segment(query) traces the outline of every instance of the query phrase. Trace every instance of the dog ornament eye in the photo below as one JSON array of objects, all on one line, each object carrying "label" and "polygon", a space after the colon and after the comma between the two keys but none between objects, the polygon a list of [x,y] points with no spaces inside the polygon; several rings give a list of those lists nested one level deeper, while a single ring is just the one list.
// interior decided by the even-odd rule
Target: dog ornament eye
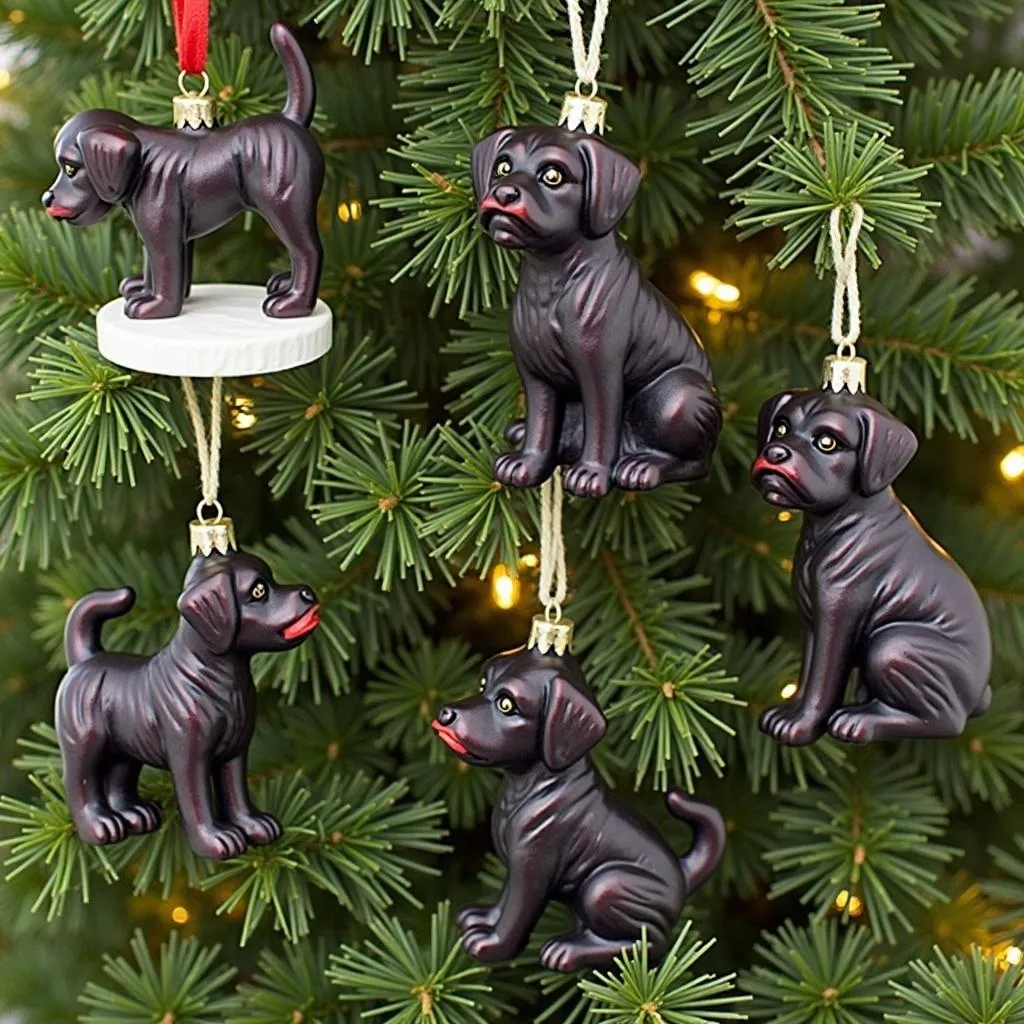
[{"label": "dog ornament eye", "polygon": [[498,699],[496,703],[499,711],[505,715],[512,715],[516,710],[516,706],[512,697],[507,694],[502,694]]},{"label": "dog ornament eye", "polygon": [[512,169],[511,163],[506,158],[498,161],[495,167],[495,175],[500,177],[508,175]]},{"label": "dog ornament eye", "polygon": [[557,168],[553,166],[549,166],[542,174],[542,181],[547,185],[551,187],[556,187],[562,183],[563,179],[562,172]]},{"label": "dog ornament eye", "polygon": [[253,601],[262,601],[266,599],[268,591],[266,583],[259,579],[252,587],[250,591],[250,596]]},{"label": "dog ornament eye", "polygon": [[837,439],[832,434],[824,433],[819,436],[816,440],[816,444],[819,449],[826,453],[830,453],[836,450],[838,443]]},{"label": "dog ornament eye", "polygon": [[785,437],[788,433],[788,425],[785,420],[781,420],[774,425],[774,435],[777,437]]},{"label": "dog ornament eye", "polygon": [[76,166],[71,164],[65,163],[63,166],[63,171],[67,177],[72,178],[77,174],[78,170]]}]

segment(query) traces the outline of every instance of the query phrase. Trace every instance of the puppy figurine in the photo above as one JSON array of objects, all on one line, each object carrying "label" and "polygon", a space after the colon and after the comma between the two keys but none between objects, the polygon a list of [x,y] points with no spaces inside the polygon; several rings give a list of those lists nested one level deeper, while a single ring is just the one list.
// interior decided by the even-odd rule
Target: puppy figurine
[{"label": "puppy figurine", "polygon": [[566,972],[607,965],[646,932],[652,959],[663,956],[685,901],[712,873],[724,850],[725,830],[718,811],[672,790],[666,797],[670,812],[693,827],[696,838],[688,854],[678,858],[651,825],[631,812],[611,794],[596,773],[586,754],[605,733],[606,724],[574,658],[524,648],[494,657],[485,667],[479,694],[441,708],[432,726],[448,747],[467,764],[503,768],[505,777],[492,818],[493,843],[509,874],[495,906],[469,906],[458,917],[465,948],[476,959],[489,962],[510,960],[522,952],[549,899],[556,899],[571,907],[579,923],[575,933],[551,939],[541,950],[541,961],[549,969]]},{"label": "puppy figurine", "polygon": [[706,476],[723,420],[710,365],[700,341],[673,305],[645,278],[614,230],[636,194],[642,174],[631,161],[596,137],[550,126],[501,129],[474,146],[472,168],[481,226],[500,246],[523,251],[523,262],[511,313],[510,339],[525,391],[527,417],[506,429],[506,438],[521,450],[499,456],[493,469],[497,482],[526,488],[544,482],[559,463],[571,465],[564,478],[565,489],[580,496],[603,497],[613,484],[625,490],[649,490],[665,482],[694,480]]},{"label": "puppy figurine", "polygon": [[137,785],[143,764],[171,771],[183,826],[191,847],[200,856],[223,860],[243,853],[248,845],[266,845],[282,836],[281,825],[271,816],[252,807],[248,790],[246,760],[255,722],[255,694],[249,659],[258,652],[285,651],[296,647],[318,624],[318,604],[310,587],[277,585],[266,562],[248,553],[196,557],[190,565],[178,603],[181,624],[168,646],[150,658],[104,651],[99,640],[103,622],[128,612],[136,597],[130,588],[90,593],[75,604],[66,623],[65,646],[69,667],[56,696],[56,729],[63,757],[64,782],[71,813],[79,835],[87,844],[104,845],[158,829],[161,819],[158,806],[139,797]]},{"label": "puppy figurine", "polygon": [[[826,390],[781,392],[762,407],[760,418],[760,453],[753,465],[752,479],[767,501],[780,508],[798,509],[805,514],[793,568],[795,598],[807,632],[798,694],[792,701],[764,712],[760,727],[780,742],[791,745],[811,744],[826,732],[839,740],[860,744],[878,740],[954,737],[962,733],[969,717],[982,714],[990,705],[991,638],[982,601],[966,575],[921,528],[890,487],[915,454],[918,442],[911,430],[870,397]],[[855,705],[842,707],[848,678],[856,667],[859,684]]]},{"label": "puppy figurine", "polygon": [[245,209],[261,214],[290,252],[291,271],[271,276],[263,309],[268,317],[307,317],[315,308],[323,258],[315,211],[324,180],[324,157],[309,131],[317,95],[311,66],[290,31],[279,23],[271,29],[271,40],[287,76],[288,94],[282,114],[259,116],[211,130],[177,130],[148,126],[116,111],[96,108],[74,115],[61,129],[55,140],[55,155],[60,171],[41,201],[51,216],[77,226],[96,224],[117,204],[125,207],[145,248],[144,273],[121,282],[127,317],[153,319],[178,316],[191,287],[193,240],[215,231]]}]

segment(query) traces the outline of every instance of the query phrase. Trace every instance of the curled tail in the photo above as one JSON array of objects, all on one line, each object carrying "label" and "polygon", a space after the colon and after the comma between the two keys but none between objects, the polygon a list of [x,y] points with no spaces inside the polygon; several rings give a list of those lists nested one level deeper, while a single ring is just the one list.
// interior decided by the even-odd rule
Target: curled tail
[{"label": "curled tail", "polygon": [[724,850],[726,834],[723,819],[716,808],[688,797],[678,790],[670,790],[666,796],[666,803],[672,815],[692,826],[694,833],[694,841],[689,851],[680,858],[680,865],[687,885],[687,895],[690,895],[704,883],[718,865]]},{"label": "curled tail", "polygon": [[67,662],[70,667],[102,651],[100,640],[101,629],[105,621],[125,614],[134,604],[135,592],[127,587],[114,590],[92,592],[79,600],[71,610],[66,623],[64,637]]},{"label": "curled tail", "polygon": [[316,102],[316,85],[311,65],[292,32],[285,25],[278,23],[272,26],[270,34],[271,42],[284,68],[287,82],[287,99],[282,112],[284,117],[308,128],[312,121]]}]

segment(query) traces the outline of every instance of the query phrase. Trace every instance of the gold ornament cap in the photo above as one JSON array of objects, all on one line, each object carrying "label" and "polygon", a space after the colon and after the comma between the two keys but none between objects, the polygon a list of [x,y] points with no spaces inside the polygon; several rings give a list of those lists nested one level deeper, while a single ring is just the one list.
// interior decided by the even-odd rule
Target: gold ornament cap
[{"label": "gold ornament cap", "polygon": [[560,618],[554,621],[549,620],[545,615],[540,614],[533,617],[527,648],[536,650],[543,655],[553,651],[560,656],[571,651],[574,632],[574,623],[570,619]]},{"label": "gold ornament cap", "polygon": [[191,521],[189,529],[191,555],[199,554],[208,557],[214,552],[225,555],[237,550],[237,545],[233,520],[229,517],[220,515],[212,519],[198,519]]},{"label": "gold ornament cap", "polygon": [[558,124],[572,130],[576,130],[582,127],[587,133],[603,135],[606,123],[607,101],[596,96],[596,91],[587,97],[577,90],[565,94]]},{"label": "gold ornament cap", "polygon": [[866,393],[867,375],[867,363],[864,358],[853,355],[844,355],[835,354],[826,357],[824,361],[822,387],[837,394],[845,390],[851,394]]},{"label": "gold ornament cap", "polygon": [[211,129],[216,126],[217,109],[214,97],[209,94],[210,81],[207,74],[203,71],[203,86],[200,92],[184,89],[185,72],[179,75],[178,83],[180,94],[172,99],[173,122],[176,129],[188,128],[194,130]]}]

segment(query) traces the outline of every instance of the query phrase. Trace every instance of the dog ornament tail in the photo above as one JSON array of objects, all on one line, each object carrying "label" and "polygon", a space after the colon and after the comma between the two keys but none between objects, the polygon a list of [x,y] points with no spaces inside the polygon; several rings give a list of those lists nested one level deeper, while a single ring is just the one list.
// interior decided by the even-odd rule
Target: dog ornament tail
[{"label": "dog ornament tail", "polygon": [[93,592],[80,599],[73,607],[66,622],[64,638],[67,662],[70,667],[92,657],[103,650],[101,643],[101,632],[103,624],[110,619],[122,616],[130,610],[135,601],[135,592],[129,587]]},{"label": "dog ornament tail", "polygon": [[670,790],[666,796],[666,803],[670,812],[678,819],[690,825],[694,831],[694,841],[689,851],[680,858],[680,865],[686,882],[687,894],[691,895],[704,883],[717,867],[725,847],[726,833],[724,822],[719,812],[713,807],[690,798],[678,790]]},{"label": "dog ornament tail", "polygon": [[284,117],[308,128],[312,122],[316,103],[316,86],[312,67],[291,31],[285,25],[278,23],[272,27],[270,35],[272,44],[284,68],[287,84],[287,99],[282,112]]}]

